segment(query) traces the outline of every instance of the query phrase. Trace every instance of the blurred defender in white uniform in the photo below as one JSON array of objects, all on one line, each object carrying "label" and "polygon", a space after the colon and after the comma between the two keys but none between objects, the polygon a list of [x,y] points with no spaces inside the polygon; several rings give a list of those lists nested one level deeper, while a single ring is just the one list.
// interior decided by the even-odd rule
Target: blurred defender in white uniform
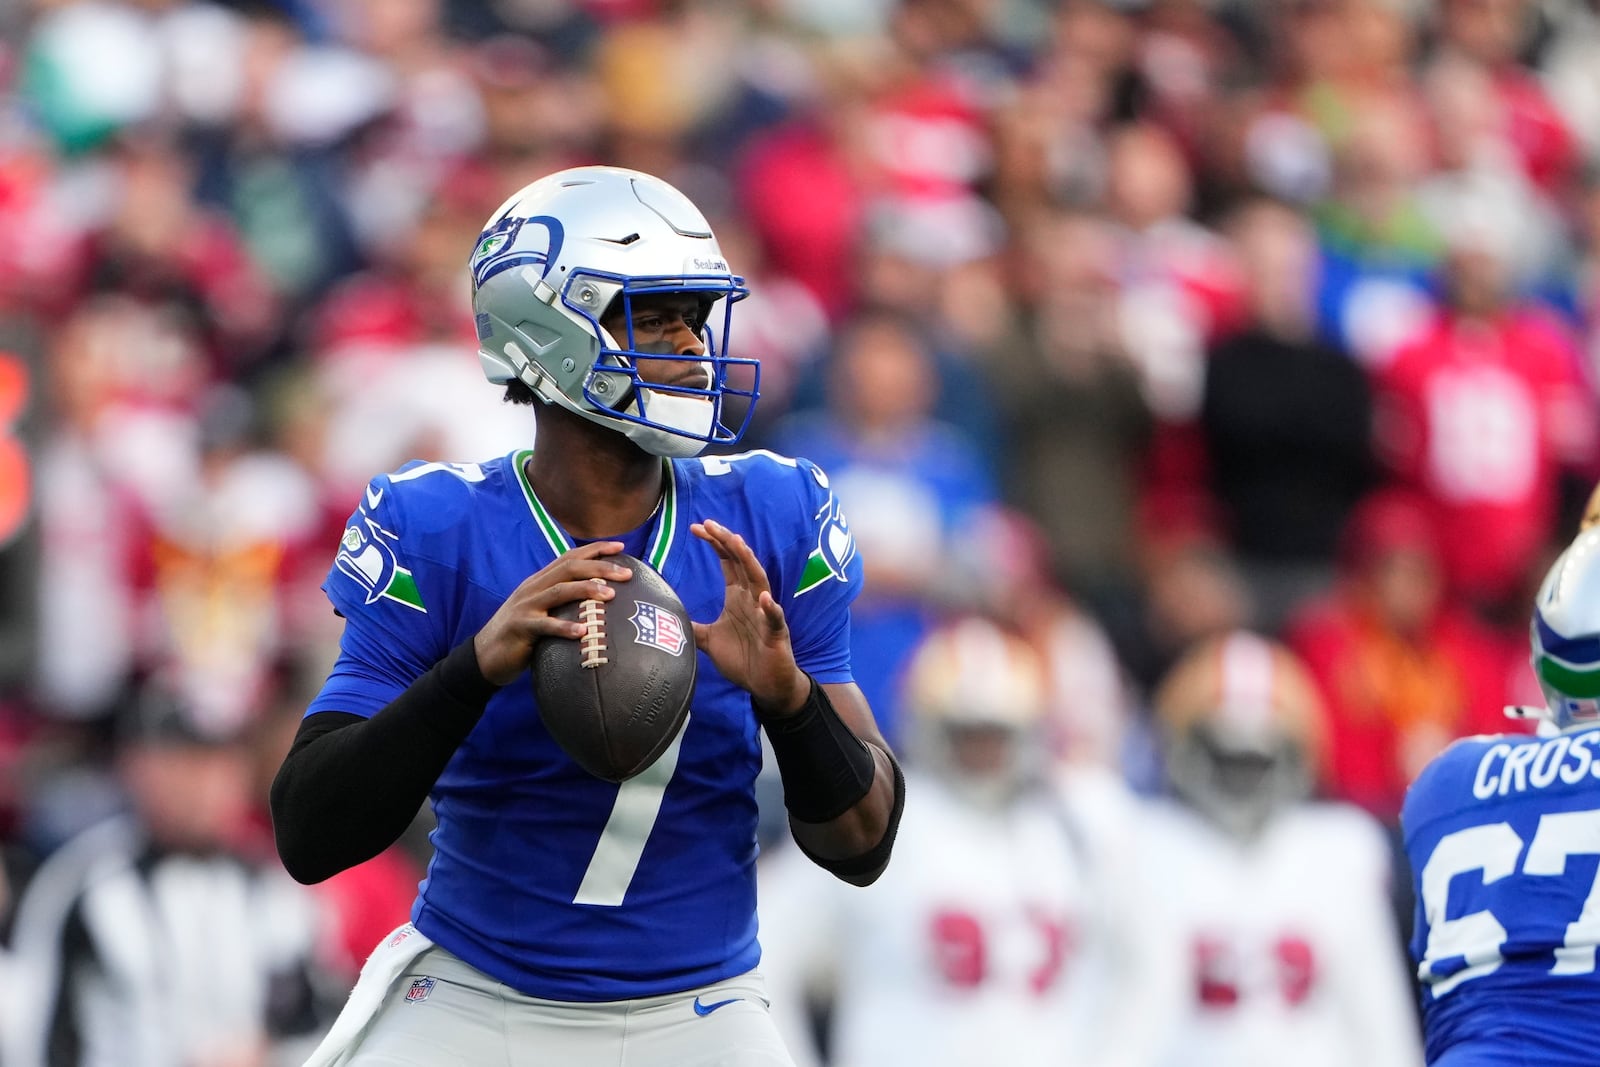
[{"label": "blurred defender in white uniform", "polygon": [[[873,887],[841,894],[796,852],[776,851],[762,858],[759,893],[763,968],[774,1000],[773,1011],[799,1067],[958,1067],[1099,1065],[1129,1067],[1152,1063],[1164,1020],[1173,1017],[1182,982],[1170,946],[1137,898],[1126,853],[1135,800],[1108,771],[1075,767],[1068,778],[1049,767],[1041,732],[1046,697],[1043,667],[1031,646],[987,620],[967,617],[932,633],[915,656],[907,676],[909,724],[908,800],[892,867]],[[808,1005],[820,997],[830,1005],[822,1044],[809,1024]]]},{"label": "blurred defender in white uniform", "polygon": [[1251,634],[1237,633],[1196,646],[1171,670],[1154,698],[1174,800],[1153,803],[1139,844],[1150,886],[1162,894],[1165,922],[1175,924],[1179,938],[1172,949],[1189,968],[1187,1006],[1162,1067],[1421,1067],[1422,1057],[1412,994],[1390,896],[1391,849],[1378,822],[1356,807],[1308,800],[1320,752],[1321,705],[1305,669],[1289,650]]}]

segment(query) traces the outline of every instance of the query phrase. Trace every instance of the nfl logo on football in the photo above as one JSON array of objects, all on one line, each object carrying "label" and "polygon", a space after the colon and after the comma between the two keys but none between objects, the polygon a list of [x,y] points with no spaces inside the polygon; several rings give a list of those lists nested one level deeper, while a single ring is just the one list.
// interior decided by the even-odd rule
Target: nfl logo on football
[{"label": "nfl logo on football", "polygon": [[636,643],[656,648],[675,656],[680,654],[686,643],[684,632],[677,616],[670,611],[651,603],[642,601],[637,603],[635,612],[631,619],[636,627]]},{"label": "nfl logo on football", "polygon": [[432,977],[419,977],[412,981],[405,995],[405,1002],[414,1003],[426,1000],[434,987],[436,980]]}]

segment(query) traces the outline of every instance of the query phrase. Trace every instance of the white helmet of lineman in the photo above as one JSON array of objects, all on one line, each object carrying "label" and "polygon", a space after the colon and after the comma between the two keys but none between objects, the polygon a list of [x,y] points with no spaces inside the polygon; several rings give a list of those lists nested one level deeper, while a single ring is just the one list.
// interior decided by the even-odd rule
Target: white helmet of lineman
[{"label": "white helmet of lineman", "polygon": [[1164,744],[1166,769],[1173,789],[1180,798],[1219,827],[1247,840],[1261,831],[1277,811],[1311,795],[1322,751],[1324,710],[1316,684],[1302,662],[1286,646],[1241,629],[1203,641],[1186,652],[1164,677],[1154,696],[1156,719]]},{"label": "white helmet of lineman", "polygon": [[[692,457],[708,445],[736,442],[748,424],[758,390],[759,366],[754,360],[727,358],[731,304],[749,294],[741,278],[732,273],[703,214],[682,192],[656,177],[623,168],[596,166],[564,170],[545,177],[514,193],[488,220],[469,261],[481,367],[492,383],[522,382],[540,399],[622,432],[652,455]],[[634,342],[630,301],[641,294],[688,293],[701,296],[700,333],[709,380],[701,387],[643,382],[638,371],[643,361],[684,358],[670,351],[643,351]],[[628,335],[613,338],[600,322],[619,300]],[[747,400],[734,428],[723,423],[723,401],[730,394]],[[727,372],[736,364],[751,369],[745,387],[730,385]]]},{"label": "white helmet of lineman", "polygon": [[1581,533],[1551,566],[1536,597],[1530,628],[1531,661],[1548,706],[1544,709],[1508,709],[1511,713],[1547,719],[1557,730],[1600,721],[1600,528],[1590,528]]},{"label": "white helmet of lineman", "polygon": [[1047,680],[1043,663],[1029,642],[982,616],[971,615],[946,621],[923,638],[913,653],[902,683],[903,699],[911,720],[911,746],[919,766],[927,767],[969,800],[986,807],[999,807],[1046,773],[1042,732],[1046,711]]}]

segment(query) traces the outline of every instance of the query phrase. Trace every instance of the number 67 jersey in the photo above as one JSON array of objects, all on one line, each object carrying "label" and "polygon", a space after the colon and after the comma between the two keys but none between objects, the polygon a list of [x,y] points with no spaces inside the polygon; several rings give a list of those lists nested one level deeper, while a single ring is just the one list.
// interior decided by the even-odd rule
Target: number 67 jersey
[{"label": "number 67 jersey", "polygon": [[1425,768],[1409,790],[1402,814],[1402,827],[1418,903],[1411,949],[1420,985],[1428,1064],[1449,1067],[1537,1064],[1546,1067],[1600,1064],[1600,978],[1596,972],[1596,947],[1600,942],[1600,729],[1592,726],[1551,736],[1485,736],[1459,740]]}]

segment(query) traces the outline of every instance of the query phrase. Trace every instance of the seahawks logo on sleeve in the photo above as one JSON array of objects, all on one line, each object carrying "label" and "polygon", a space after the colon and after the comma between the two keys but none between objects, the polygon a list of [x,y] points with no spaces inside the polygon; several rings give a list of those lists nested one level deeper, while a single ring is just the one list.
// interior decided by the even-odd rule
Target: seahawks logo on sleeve
[{"label": "seahawks logo on sleeve", "polygon": [[[381,599],[389,599],[426,615],[426,610],[412,572],[400,565],[395,550],[399,537],[381,526],[369,513],[364,505],[343,533],[335,563],[336,569],[355,581],[365,591],[365,603],[371,604]],[[384,489],[368,487],[365,503],[374,508],[381,502]]]},{"label": "seahawks logo on sleeve", "polygon": [[833,579],[843,582],[848,582],[847,567],[856,554],[856,547],[841,505],[831,490],[827,479],[821,469],[813,466],[811,472],[820,486],[829,491],[826,501],[813,517],[819,526],[817,544],[808,557],[792,596],[796,598]]}]

